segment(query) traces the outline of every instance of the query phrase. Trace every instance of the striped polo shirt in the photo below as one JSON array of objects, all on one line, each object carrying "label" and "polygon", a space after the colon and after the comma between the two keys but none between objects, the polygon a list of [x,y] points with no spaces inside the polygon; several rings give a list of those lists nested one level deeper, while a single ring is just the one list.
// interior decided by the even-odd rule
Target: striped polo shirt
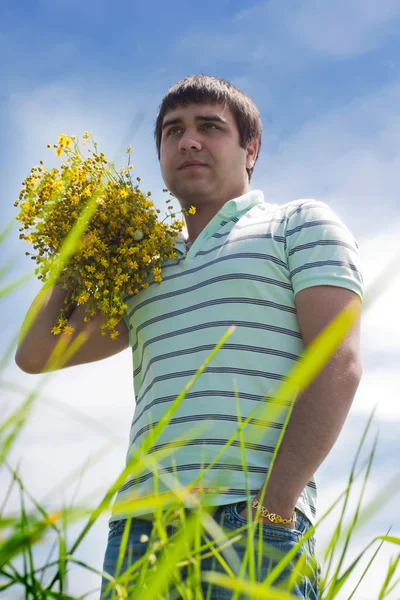
[{"label": "striped polo shirt", "polygon": [[[295,295],[307,287],[326,285],[348,288],[363,299],[363,282],[357,243],[348,229],[326,203],[312,199],[299,199],[280,205],[265,202],[262,190],[253,190],[227,202],[210,221],[187,251],[183,232],[175,241],[176,257],[163,263],[161,284],[149,276],[149,287],[123,299],[127,306],[124,317],[129,330],[129,345],[132,351],[135,408],[130,430],[127,461],[131,458],[232,324],[237,327],[190,389],[149,453],[157,457],[157,464],[127,478],[117,493],[116,503],[161,494],[175,487],[190,486],[199,473],[208,470],[197,486],[203,505],[218,506],[245,500],[249,495],[254,496],[263,486],[274,450],[290,405],[274,396],[274,391],[290,372],[305,350],[296,314]],[[314,525],[316,518],[317,484],[312,476],[295,505]],[[111,515],[110,522],[131,516],[153,517],[149,510],[135,508],[133,513],[125,512]],[[239,416],[245,420],[253,412],[252,417],[239,434]],[[233,435],[233,442],[224,450],[225,445]]]}]

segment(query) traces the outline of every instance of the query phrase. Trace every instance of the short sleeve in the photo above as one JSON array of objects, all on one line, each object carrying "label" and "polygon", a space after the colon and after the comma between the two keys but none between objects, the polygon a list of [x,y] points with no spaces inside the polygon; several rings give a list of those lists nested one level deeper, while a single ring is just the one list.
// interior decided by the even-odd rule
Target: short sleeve
[{"label": "short sleeve", "polygon": [[328,205],[320,201],[312,200],[305,200],[292,211],[287,220],[285,235],[285,246],[292,285],[295,295],[304,288],[320,285],[328,285],[346,288],[356,293],[363,300],[363,284],[362,267],[358,249],[358,244],[349,230]]},{"label": "short sleeve", "polygon": [[133,346],[133,342],[131,332],[131,328],[128,315],[126,309],[124,312],[123,318],[126,324],[128,329],[129,343],[128,342],[129,347],[131,347]]},{"label": "short sleeve", "polygon": [[130,316],[128,316],[132,313],[132,309],[130,309],[128,299],[133,296],[127,296],[124,294],[120,294],[120,298],[123,303],[128,305],[127,306],[127,307],[124,311],[123,315],[123,319],[126,325],[127,325],[128,331],[129,340],[128,347],[132,347],[133,345],[132,332],[132,327],[130,323]]}]

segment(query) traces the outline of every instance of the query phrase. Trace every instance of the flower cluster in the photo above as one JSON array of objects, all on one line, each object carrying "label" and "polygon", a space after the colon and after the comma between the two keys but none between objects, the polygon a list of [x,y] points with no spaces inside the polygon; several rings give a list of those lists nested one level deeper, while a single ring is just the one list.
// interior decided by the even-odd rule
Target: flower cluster
[{"label": "flower cluster", "polygon": [[[55,336],[61,333],[71,334],[73,330],[64,315],[73,303],[80,311],[85,304],[86,312],[85,323],[98,313],[108,318],[101,328],[103,337],[108,329],[112,340],[118,336],[115,326],[120,322],[127,307],[122,298],[127,295],[138,294],[140,290],[149,286],[147,279],[152,271],[154,280],[160,283],[163,262],[169,258],[177,258],[174,241],[184,224],[184,220],[175,220],[170,225],[158,220],[159,209],[154,209],[154,203],[150,200],[151,192],[144,195],[130,177],[134,166],[130,164],[131,146],[127,149],[128,165],[118,170],[106,158],[103,152],[99,152],[91,134],[84,132],[82,139],[83,146],[90,137],[94,150],[89,149],[87,158],[81,152],[75,136],[59,135],[58,144],[48,144],[47,148],[54,148],[57,156],[67,155],[65,163],[58,169],[45,170],[43,161],[24,179],[18,200],[13,206],[21,206],[17,220],[22,223],[20,238],[32,243],[36,254],[30,257],[39,265],[34,271],[42,281],[46,281],[53,261],[58,254],[66,237],[76,223],[89,199],[97,194],[96,209],[87,226],[85,235],[80,239],[75,253],[70,258],[59,277],[58,284],[68,292],[65,304],[52,331]],[[167,199],[169,216],[173,218],[171,199]],[[187,212],[194,215],[196,209],[192,206]]]}]

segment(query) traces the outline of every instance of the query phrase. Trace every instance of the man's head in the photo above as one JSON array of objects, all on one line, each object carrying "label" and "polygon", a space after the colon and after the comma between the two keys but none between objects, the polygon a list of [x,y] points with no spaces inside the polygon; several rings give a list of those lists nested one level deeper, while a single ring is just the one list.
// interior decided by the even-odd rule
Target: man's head
[{"label": "man's head", "polygon": [[[202,197],[211,200],[218,197],[224,200],[236,197],[248,191],[254,165],[257,160],[261,145],[262,126],[259,111],[251,99],[226,81],[205,75],[188,77],[175,85],[167,92],[162,101],[156,123],[154,134],[163,178],[168,188],[180,202],[182,206],[189,205],[196,199],[201,202]],[[206,163],[204,167],[180,170],[182,162],[193,159]]]}]

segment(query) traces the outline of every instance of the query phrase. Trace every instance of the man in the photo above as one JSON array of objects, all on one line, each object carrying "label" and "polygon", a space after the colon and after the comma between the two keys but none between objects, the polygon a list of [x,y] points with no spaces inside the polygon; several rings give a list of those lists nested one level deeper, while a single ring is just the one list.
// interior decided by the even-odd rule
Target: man
[{"label": "man", "polygon": [[[363,290],[357,244],[347,228],[325,203],[313,200],[295,200],[284,205],[265,203],[263,193],[248,186],[261,148],[261,119],[255,103],[226,81],[207,76],[191,76],[173,86],[163,98],[156,123],[155,137],[163,180],[185,211],[188,237],[180,235],[176,243],[177,257],[164,263],[161,285],[149,278],[150,285],[139,294],[123,299],[128,306],[116,342],[100,336],[100,319],[84,324],[82,313],[75,311],[68,317],[76,332],[88,330],[88,340],[66,366],[99,360],[131,346],[136,405],[130,433],[128,462],[230,326],[237,327],[190,390],[149,453],[166,451],[178,439],[184,443],[157,460],[159,464],[127,479],[118,492],[111,520],[103,571],[114,574],[129,511],[129,499],[150,498],[128,523],[130,537],[120,573],[146,553],[156,511],[150,499],[169,490],[172,482],[187,488],[203,470],[207,471],[200,483],[203,504],[217,508],[213,519],[229,530],[241,529],[252,517],[262,523],[263,553],[256,581],[263,581],[276,562],[268,547],[287,554],[316,522],[316,487],[313,475],[330,451],[344,423],[361,377],[358,321],[317,379],[297,398],[264,495],[261,490],[290,405],[273,396],[277,383],[284,380],[312,340],[356,297],[361,305]],[[40,372],[54,342],[48,337],[32,362],[33,338],[53,321],[66,294],[55,288],[16,356],[17,363],[28,372]],[[315,539],[312,535],[301,548],[310,571],[296,582],[291,592],[299,598],[317,598],[319,567],[315,560]],[[214,461],[238,427],[238,405],[243,421],[258,407],[263,415],[251,419],[243,431],[246,461],[244,465],[239,437]],[[232,598],[232,591],[213,585],[211,598]],[[224,571],[220,564],[205,560],[202,569]],[[237,542],[234,548],[243,560],[246,546]],[[265,508],[260,515],[256,501]],[[268,418],[268,409],[273,410],[273,418]],[[187,212],[194,205],[195,215]],[[208,585],[202,581],[204,594]]]}]

